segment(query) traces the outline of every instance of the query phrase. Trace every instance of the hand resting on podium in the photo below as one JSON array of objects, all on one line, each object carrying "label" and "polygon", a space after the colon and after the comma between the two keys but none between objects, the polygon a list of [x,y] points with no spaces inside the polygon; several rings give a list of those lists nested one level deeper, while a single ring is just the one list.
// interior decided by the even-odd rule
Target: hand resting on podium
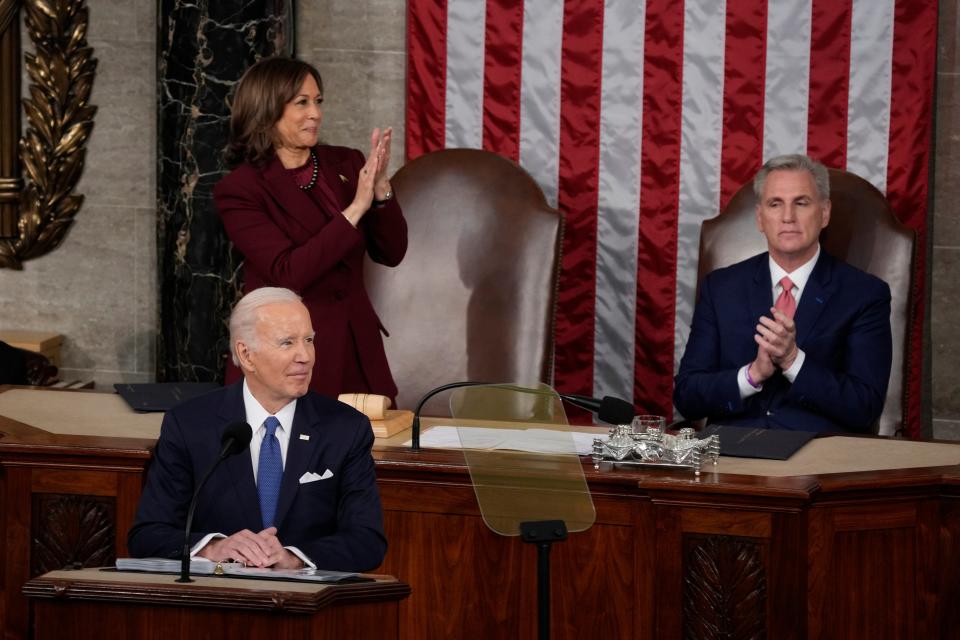
[{"label": "hand resting on podium", "polygon": [[216,562],[231,561],[242,561],[248,566],[283,569],[298,569],[304,567],[303,561],[296,555],[284,547],[277,536],[277,527],[269,527],[257,533],[244,529],[229,536],[212,540],[198,551],[196,555]]}]

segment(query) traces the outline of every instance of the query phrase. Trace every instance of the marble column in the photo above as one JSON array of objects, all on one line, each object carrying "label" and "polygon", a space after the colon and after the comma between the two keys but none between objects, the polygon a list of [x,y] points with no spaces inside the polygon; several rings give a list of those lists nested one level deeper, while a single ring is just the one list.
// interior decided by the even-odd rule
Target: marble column
[{"label": "marble column", "polygon": [[240,287],[240,259],[227,240],[213,206],[212,188],[225,172],[222,154],[227,138],[229,113],[226,99],[246,68],[263,56],[290,55],[293,50],[293,0],[221,0],[206,2],[160,0],[158,24],[158,271],[160,294],[160,333],[158,342],[157,381],[221,381],[228,352],[227,317]]}]

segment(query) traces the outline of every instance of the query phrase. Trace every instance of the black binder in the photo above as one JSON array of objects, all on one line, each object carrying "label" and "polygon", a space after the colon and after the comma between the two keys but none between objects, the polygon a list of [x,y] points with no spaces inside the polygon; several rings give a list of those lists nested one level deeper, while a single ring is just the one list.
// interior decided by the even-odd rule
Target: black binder
[{"label": "black binder", "polygon": [[220,388],[220,384],[209,382],[173,382],[169,383],[119,384],[114,385],[116,390],[132,409],[139,412],[164,412],[187,400]]},{"label": "black binder", "polygon": [[813,438],[817,436],[817,432],[729,426],[712,424],[705,427],[697,436],[719,435],[720,441],[720,455],[735,457],[786,460]]}]

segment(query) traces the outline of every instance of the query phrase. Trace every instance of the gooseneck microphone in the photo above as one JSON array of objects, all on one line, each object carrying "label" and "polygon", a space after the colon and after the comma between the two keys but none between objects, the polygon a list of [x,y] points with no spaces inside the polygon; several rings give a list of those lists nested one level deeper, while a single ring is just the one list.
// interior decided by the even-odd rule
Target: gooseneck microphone
[{"label": "gooseneck microphone", "polygon": [[634,406],[626,400],[611,396],[605,396],[601,399],[578,395],[568,395],[560,394],[561,398],[573,405],[596,414],[599,420],[615,425],[630,424],[634,416]]},{"label": "gooseneck microphone", "polygon": [[479,382],[460,381],[439,386],[425,393],[419,402],[414,412],[414,416],[412,424],[412,438],[411,447],[413,451],[420,451],[420,414],[421,410],[427,401],[433,396],[446,390],[463,387],[486,385],[491,383]]},{"label": "gooseneck microphone", "polygon": [[218,458],[210,467],[196,486],[187,514],[181,562],[181,572],[177,582],[193,582],[189,576],[190,564],[190,548],[189,539],[192,527],[192,522],[200,491],[212,473],[223,460],[247,449],[252,437],[252,429],[248,423],[241,421],[231,422],[225,429],[221,441],[221,449]]},{"label": "gooseneck microphone", "polygon": [[[634,407],[630,402],[613,396],[605,396],[601,399],[581,395],[569,394],[558,394],[561,399],[573,405],[596,414],[599,420],[615,425],[631,423],[634,416]],[[471,381],[460,381],[439,386],[425,393],[419,402],[414,412],[411,447],[413,451],[420,451],[420,412],[427,401],[435,395],[447,390],[464,387],[490,385],[494,383]],[[535,393],[533,389],[525,389],[518,387],[519,391]]]}]

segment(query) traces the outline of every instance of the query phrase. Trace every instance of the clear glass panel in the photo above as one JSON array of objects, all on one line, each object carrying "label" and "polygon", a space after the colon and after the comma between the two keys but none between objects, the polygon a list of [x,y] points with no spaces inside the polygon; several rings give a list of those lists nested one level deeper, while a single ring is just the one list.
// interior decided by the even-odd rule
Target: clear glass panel
[{"label": "clear glass panel", "polygon": [[502,535],[519,536],[521,522],[563,519],[569,532],[585,531],[595,521],[595,511],[561,401],[555,391],[546,385],[524,386],[508,384],[456,388],[450,399],[451,413],[457,420],[459,436],[484,521],[494,531]]}]

